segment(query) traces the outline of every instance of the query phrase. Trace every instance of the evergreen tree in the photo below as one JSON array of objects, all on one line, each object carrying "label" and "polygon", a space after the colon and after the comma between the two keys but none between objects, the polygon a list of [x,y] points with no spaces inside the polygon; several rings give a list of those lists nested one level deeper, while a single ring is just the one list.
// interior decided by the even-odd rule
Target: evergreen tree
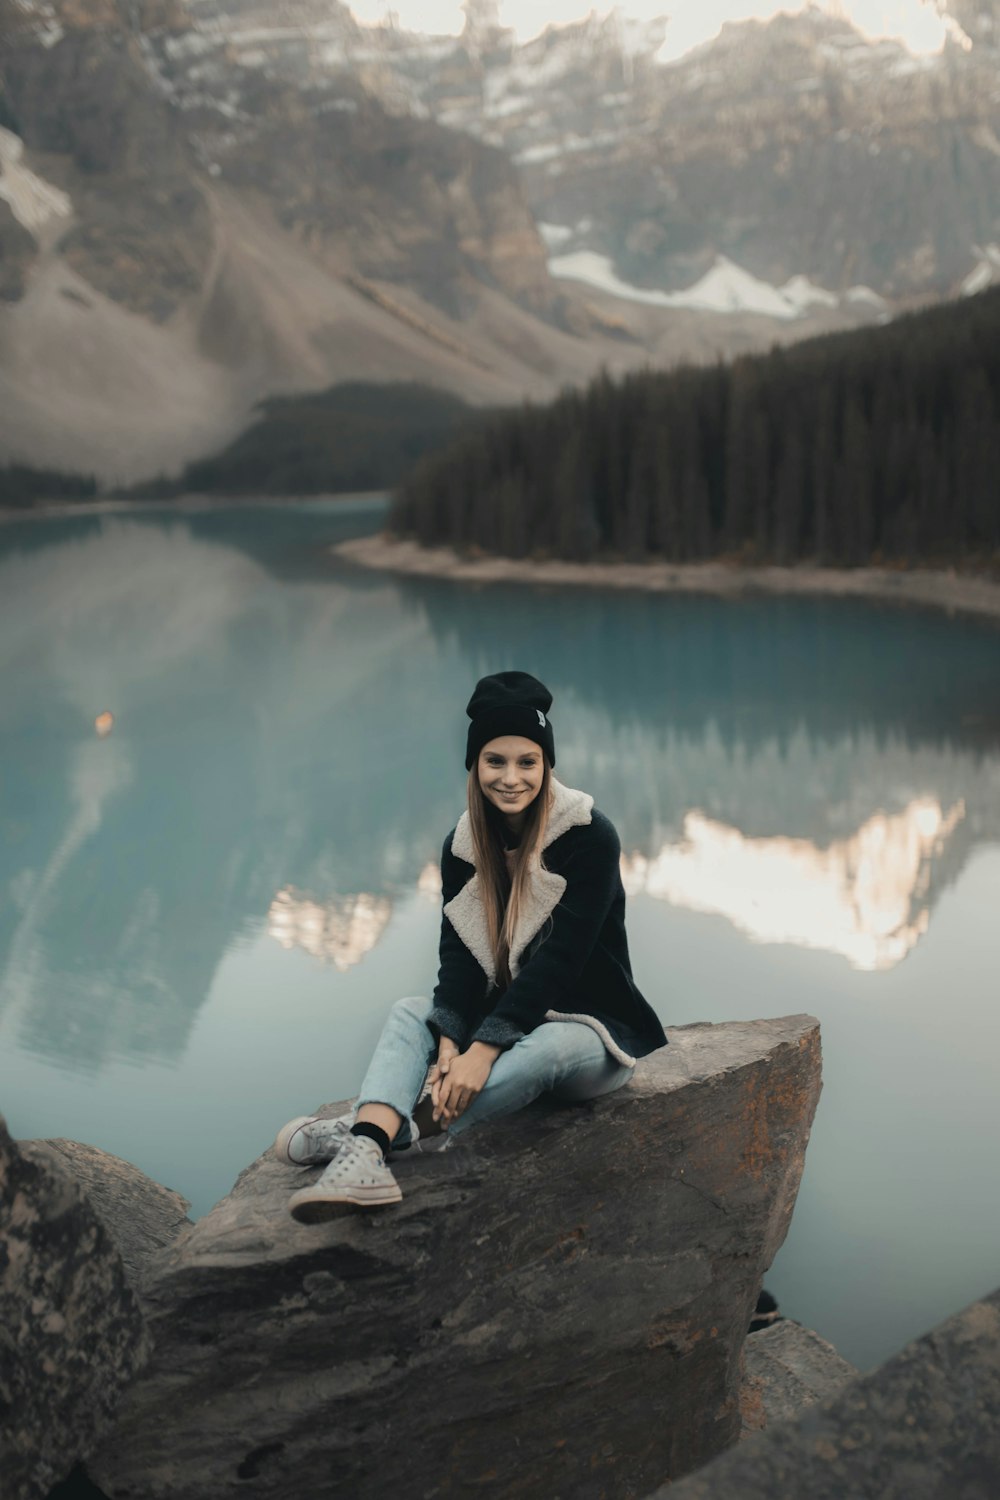
[{"label": "evergreen tree", "polygon": [[616,384],[605,372],[583,392],[566,392],[552,405],[499,415],[420,467],[397,496],[392,524],[422,541],[471,542],[518,557],[540,551],[584,561],[607,553],[632,558],[653,555],[677,561],[734,553],[787,564],[803,558],[830,565],[980,559],[1000,563],[1000,290],[907,316],[883,327],[826,337],[713,367],[633,374]]}]

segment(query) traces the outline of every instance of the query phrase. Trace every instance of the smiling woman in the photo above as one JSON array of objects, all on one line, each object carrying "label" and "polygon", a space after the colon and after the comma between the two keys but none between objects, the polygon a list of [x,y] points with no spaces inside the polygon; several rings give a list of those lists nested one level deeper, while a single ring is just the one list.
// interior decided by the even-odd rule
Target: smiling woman
[{"label": "smiling woman", "polygon": [[385,1160],[392,1150],[445,1148],[467,1129],[522,1108],[544,1092],[565,1104],[609,1093],[630,1081],[637,1059],[667,1044],[663,1026],[632,980],[625,930],[619,835],[588,794],[565,787],[552,774],[555,758],[549,691],[532,675],[512,670],[482,678],[469,701],[467,810],[444,842],[441,865],[443,906],[438,983],[432,998],[406,997],[392,1007],[352,1112],[332,1120],[298,1116],[281,1129],[275,1144],[280,1157],[297,1165],[329,1164],[316,1182],[292,1195],[288,1209],[299,1222],[319,1223],[349,1207],[397,1203],[403,1195]]}]

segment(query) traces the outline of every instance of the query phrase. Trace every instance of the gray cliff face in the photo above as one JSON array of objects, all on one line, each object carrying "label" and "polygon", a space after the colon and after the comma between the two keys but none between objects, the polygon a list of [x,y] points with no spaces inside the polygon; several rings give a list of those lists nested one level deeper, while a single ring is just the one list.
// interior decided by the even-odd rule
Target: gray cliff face
[{"label": "gray cliff face", "polygon": [[[303,113],[350,110],[354,89],[378,100],[416,142],[428,119],[500,149],[516,165],[534,218],[558,231],[559,254],[585,249],[608,257],[625,281],[666,292],[689,287],[723,255],[774,286],[803,275],[836,297],[864,284],[894,304],[955,294],[1000,233],[997,206],[1000,184],[993,85],[1000,42],[992,5],[951,6],[954,33],[943,55],[915,59],[897,41],[871,42],[844,20],[817,11],[725,26],[719,39],[668,65],[657,58],[669,29],[665,22],[626,23],[616,13],[554,30],[523,46],[497,23],[492,7],[472,7],[465,34],[458,40],[410,35],[395,28],[359,28],[345,7],[303,3],[280,16],[230,0],[198,0],[189,6],[195,32],[181,43],[151,31],[145,53],[169,95],[191,114],[199,150],[224,172],[230,147],[254,133],[255,90],[278,78],[296,92]],[[517,255],[535,261],[531,282],[537,305],[546,281],[536,247],[522,238]],[[197,103],[207,92],[228,102],[223,132]]]},{"label": "gray cliff face", "polygon": [[124,1386],[134,1378],[149,1349],[142,1317],[113,1238],[73,1178],[47,1153],[18,1148],[0,1117],[0,1466],[3,1500],[38,1500],[107,1432]]},{"label": "gray cliff face", "polygon": [[28,272],[34,258],[35,244],[33,238],[19,222],[6,202],[0,201],[0,300],[11,302],[19,300],[24,294]]},{"label": "gray cliff face", "polygon": [[[544,248],[505,154],[426,119],[397,118],[366,88],[363,79],[327,61],[311,83],[278,47],[275,67],[269,65],[275,27],[271,6],[212,19],[211,28],[198,32],[182,0],[147,5],[138,12],[109,0],[55,0],[45,7],[61,34],[46,46],[27,28],[10,41],[3,71],[5,110],[29,151],[51,158],[50,175],[72,194],[77,219],[58,244],[67,263],[95,287],[134,311],[161,321],[196,300],[211,280],[213,264],[213,179],[264,197],[279,224],[334,270],[395,281],[453,312],[468,312],[482,286],[495,287],[543,316],[553,310],[558,294],[547,277]],[[225,24],[254,37],[255,66],[232,60]],[[293,62],[317,48],[295,25]],[[347,16],[335,30],[357,31]]]},{"label": "gray cliff face", "polygon": [[725,26],[719,38],[669,65],[655,60],[666,33],[663,23],[625,27],[616,17],[594,18],[519,47],[508,33],[494,33],[492,46],[431,57],[400,44],[392,61],[434,116],[504,147],[519,165],[535,217],[558,229],[558,254],[586,249],[609,257],[621,277],[642,287],[671,291],[692,285],[722,255],[775,287],[802,275],[836,296],[861,283],[898,306],[919,298],[954,295],[979,262],[979,250],[1000,236],[1000,172],[994,88],[1000,38],[984,5],[962,7],[970,35],[959,32],[940,57],[913,58],[899,43],[868,41],[848,23],[817,11]]},{"label": "gray cliff face", "polygon": [[[668,67],[656,60],[664,28],[590,19],[517,47],[489,4],[473,7],[463,39],[410,36],[393,27],[360,27],[338,0],[298,0],[277,10],[263,0],[0,0],[0,458],[91,473],[110,484],[177,472],[185,461],[216,451],[249,425],[258,399],[349,380],[421,379],[479,404],[546,398],[598,371],[713,360],[883,318],[911,304],[986,285],[1000,270],[1000,148],[992,103],[999,35],[986,8],[967,13],[971,51],[953,44],[942,58],[916,63],[893,44],[869,45],[843,23],[813,13],[727,28],[717,41]],[[655,306],[562,276],[576,251],[607,259],[618,277],[661,298]],[[662,304],[717,271],[707,300]]]},{"label": "gray cliff face", "polygon": [[88,1461],[88,1470],[109,1496],[217,1500],[234,1493],[284,1498],[315,1493],[318,1474],[330,1491],[358,1497],[465,1496],[476,1483],[508,1496],[637,1494],[695,1467],[736,1440],[741,1428],[742,1346],[764,1272],[787,1232],[820,1085],[819,1025],[801,1015],[781,1020],[674,1028],[667,1048],[640,1063],[632,1084],[615,1094],[568,1110],[543,1103],[469,1133],[447,1153],[397,1163],[404,1201],[397,1207],[306,1228],[289,1219],[286,1199],[305,1176],[266,1153],[242,1174],[230,1196],[174,1242],[144,1282],[143,1305],[156,1353],[121,1408],[115,1432]]}]

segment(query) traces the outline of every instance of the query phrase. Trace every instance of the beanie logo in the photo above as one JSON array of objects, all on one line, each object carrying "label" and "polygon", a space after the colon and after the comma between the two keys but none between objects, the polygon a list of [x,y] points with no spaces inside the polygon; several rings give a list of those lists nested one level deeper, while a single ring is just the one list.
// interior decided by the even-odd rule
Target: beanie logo
[{"label": "beanie logo", "polygon": [[546,727],[546,719],[544,713],[540,710],[535,710],[538,714],[539,723],[541,727]]}]

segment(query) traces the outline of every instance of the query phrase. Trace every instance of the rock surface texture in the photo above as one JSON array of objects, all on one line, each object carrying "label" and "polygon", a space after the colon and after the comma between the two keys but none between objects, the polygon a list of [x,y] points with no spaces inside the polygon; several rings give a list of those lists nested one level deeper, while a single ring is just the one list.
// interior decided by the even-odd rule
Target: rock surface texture
[{"label": "rock surface texture", "polygon": [[115,1500],[220,1500],[231,1494],[295,1498],[316,1493],[443,1500],[474,1492],[584,1500],[640,1494],[707,1461],[739,1436],[742,1347],[761,1281],[788,1229],[820,1086],[819,1026],[813,1017],[672,1028],[669,1047],[643,1060],[626,1089],[583,1105],[556,1108],[544,1101],[465,1135],[450,1152],[393,1164],[405,1198],[389,1209],[352,1212],[323,1226],[299,1226],[287,1215],[288,1194],[312,1175],[278,1163],[270,1150],[242,1174],[230,1195],[176,1241],[146,1284],[143,1305],[156,1346],[152,1361],[124,1403],[116,1429],[87,1463],[90,1475]]},{"label": "rock surface texture", "polygon": [[130,1287],[138,1288],[159,1252],[169,1246],[185,1226],[191,1225],[186,1213],[190,1203],[175,1192],[156,1183],[133,1164],[90,1145],[60,1138],[19,1142],[21,1152],[40,1162],[47,1162],[72,1177],[106,1227],[119,1251]]},{"label": "rock surface texture", "polygon": [[758,1425],[768,1427],[834,1395],[858,1375],[857,1369],[842,1357],[833,1346],[814,1332],[791,1320],[783,1319],[771,1327],[754,1333],[747,1339],[744,1352],[747,1392],[759,1400],[763,1419]]},{"label": "rock surface texture", "polygon": [[108,1430],[123,1389],[141,1365],[147,1349],[141,1314],[114,1240],[66,1170],[54,1160],[18,1149],[0,1118],[0,1485],[3,1500],[32,1500],[45,1494]]},{"label": "rock surface texture", "polygon": [[853,1381],[836,1397],[754,1436],[677,1485],[657,1489],[647,1500],[754,1500],[804,1496],[818,1500],[996,1500],[1000,1470],[1000,1288],[910,1344],[876,1370]]}]

